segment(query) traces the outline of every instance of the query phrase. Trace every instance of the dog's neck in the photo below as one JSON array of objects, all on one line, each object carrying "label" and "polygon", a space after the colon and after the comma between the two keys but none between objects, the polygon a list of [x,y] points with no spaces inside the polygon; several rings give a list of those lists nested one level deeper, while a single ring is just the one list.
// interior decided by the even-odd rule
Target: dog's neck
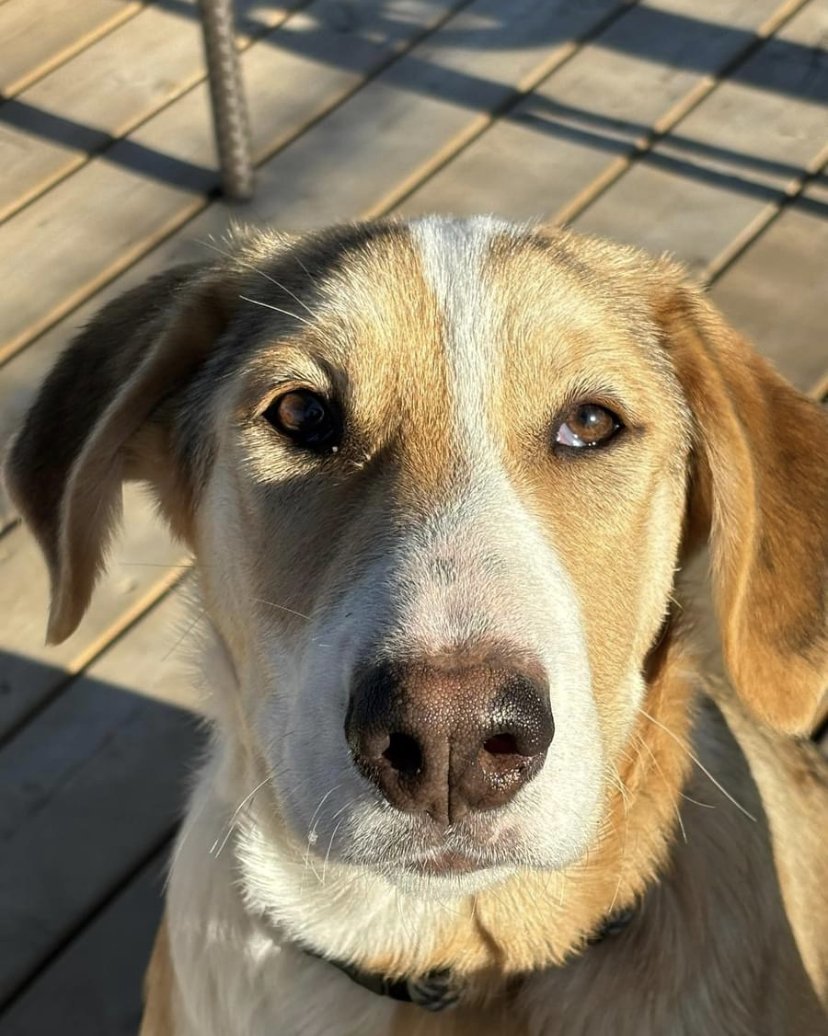
[{"label": "dog's neck", "polygon": [[[604,822],[591,850],[581,862],[557,874],[525,870],[483,891],[446,900],[404,894],[373,873],[307,857],[307,848],[292,840],[276,817],[270,796],[252,801],[236,819],[237,827],[223,852],[241,871],[245,910],[266,925],[276,939],[310,947],[318,953],[382,975],[408,977],[447,967],[460,976],[490,985],[495,975],[507,976],[559,963],[583,949],[609,915],[633,905],[656,879],[667,858],[678,820],[678,805],[690,762],[688,747],[694,677],[678,642],[669,637],[660,649],[655,674],[650,678],[640,715],[622,756],[617,761]],[[232,762],[217,756],[213,788],[226,800],[215,813],[220,815],[243,796],[238,792],[261,781],[261,774],[235,745]],[[244,777],[237,776],[240,761],[245,767]]]}]

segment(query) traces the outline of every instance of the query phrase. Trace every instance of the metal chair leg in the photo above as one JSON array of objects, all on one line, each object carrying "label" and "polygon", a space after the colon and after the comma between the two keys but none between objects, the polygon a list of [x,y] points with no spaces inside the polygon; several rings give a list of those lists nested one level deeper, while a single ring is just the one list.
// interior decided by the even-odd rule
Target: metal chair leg
[{"label": "metal chair leg", "polygon": [[199,0],[209,80],[215,136],[221,170],[221,180],[224,193],[234,200],[250,199],[253,192],[253,176],[250,135],[246,104],[235,40],[232,0]]}]

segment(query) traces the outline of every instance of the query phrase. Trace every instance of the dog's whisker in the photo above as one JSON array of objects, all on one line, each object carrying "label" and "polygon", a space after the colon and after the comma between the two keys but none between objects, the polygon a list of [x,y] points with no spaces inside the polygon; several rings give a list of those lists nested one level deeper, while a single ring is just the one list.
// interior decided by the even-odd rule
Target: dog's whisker
[{"label": "dog's whisker", "polygon": [[308,872],[312,873],[317,882],[321,883],[321,877],[314,864],[312,855],[308,854],[304,862],[306,877]]},{"label": "dog's whisker", "polygon": [[257,300],[244,295],[237,296],[242,300],[250,303],[279,313],[292,318],[308,326],[313,327],[313,323],[309,320],[297,314],[261,300]]},{"label": "dog's whisker", "polygon": [[702,802],[682,792],[681,797],[687,801],[693,804],[706,809],[714,809],[716,808],[715,804]]},{"label": "dog's whisker", "polygon": [[314,812],[308,825],[308,829],[305,855],[306,863],[312,850],[312,845],[315,843],[317,836],[315,825],[316,819],[328,798],[337,790],[342,786],[342,782],[333,786],[323,795]]},{"label": "dog's whisker", "polygon": [[198,613],[191,621],[175,642],[162,657],[161,661],[165,662],[175,653],[184,641],[193,631],[198,624],[204,617],[207,609],[203,607],[198,610]]},{"label": "dog's whisker", "polygon": [[607,775],[611,783],[618,791],[620,795],[624,812],[626,817],[629,806],[629,790],[625,785],[614,765],[610,764],[607,767]]},{"label": "dog's whisker", "polygon": [[643,709],[639,708],[639,712],[647,719],[661,729],[675,741],[716,788],[744,815],[756,824],[758,819],[736,800],[690,750],[676,734],[659,721],[650,715]]},{"label": "dog's whisker", "polygon": [[253,601],[260,603],[278,610],[283,611],[309,621],[313,621],[311,616],[286,606],[278,604],[269,600],[260,598],[252,598]]},{"label": "dog's whisker", "polygon": [[623,879],[623,869],[619,874],[615,890],[607,911],[607,915],[612,915],[619,894]]},{"label": "dog's whisker", "polygon": [[193,563],[180,564],[166,563],[160,563],[138,562],[133,561],[119,560],[118,564],[123,566],[132,567],[148,567],[164,569],[176,569],[189,570],[194,568]]},{"label": "dog's whisker", "polygon": [[636,744],[647,753],[654,767],[665,781],[666,783],[666,777],[657,759],[650,746],[644,737],[638,736],[636,739]]},{"label": "dog's whisker", "polygon": [[310,271],[306,265],[302,260],[299,255],[293,253],[292,258],[308,277],[312,281],[314,280],[313,276]]},{"label": "dog's whisker", "polygon": [[[666,784],[669,783],[655,755],[649,745],[643,737],[638,737],[636,743],[647,752],[655,768]],[[673,806],[684,843],[688,844],[687,834],[679,806],[674,801]]]},{"label": "dog's whisker", "polygon": [[241,812],[244,808],[253,798],[258,791],[272,779],[273,775],[269,773],[254,789],[245,796],[235,809],[230,819],[223,837],[218,837],[209,850],[210,854],[218,858],[225,847],[231,835],[236,822]]},{"label": "dog's whisker", "polygon": [[324,887],[325,884],[327,869],[332,849],[333,842],[337,833],[345,818],[343,816],[336,824],[333,829],[330,838],[328,848],[323,863],[321,883]]},{"label": "dog's whisker", "polygon": [[338,831],[345,819],[342,815],[348,808],[349,804],[347,801],[331,818],[330,823],[336,822],[331,834],[327,851],[324,859],[321,883],[325,885],[325,876],[333,842]]},{"label": "dog's whisker", "polygon": [[687,834],[680,809],[677,804],[674,803],[673,808],[675,812],[678,823],[684,843],[688,845],[688,839]]},{"label": "dog's whisker", "polygon": [[315,821],[324,804],[330,796],[332,794],[342,786],[342,782],[340,782],[333,786],[323,795],[312,816],[308,826],[309,833],[313,830]]}]

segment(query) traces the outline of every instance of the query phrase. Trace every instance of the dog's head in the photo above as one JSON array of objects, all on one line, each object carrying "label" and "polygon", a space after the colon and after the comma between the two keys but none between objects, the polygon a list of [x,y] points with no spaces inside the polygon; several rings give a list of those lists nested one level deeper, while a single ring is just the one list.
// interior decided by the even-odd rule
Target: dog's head
[{"label": "dog's head", "polygon": [[237,672],[235,711],[224,732],[271,773],[276,807],[295,836],[328,847],[333,859],[402,876],[565,866],[584,855],[599,825],[611,776],[645,697],[645,664],[665,622],[682,544],[709,534],[726,659],[738,690],[760,719],[789,732],[805,730],[823,689],[826,670],[825,584],[828,432],[824,415],[757,359],[673,265],[572,235],[515,228],[493,220],[428,221],[356,226],[290,242],[263,233],[232,245],[227,260],[165,274],[108,306],[67,351],[43,387],[10,454],[10,485],[49,562],[53,589],[50,637],[60,641],[76,627],[92,593],[126,477],[150,482],[166,516],[197,557],[207,609]]}]

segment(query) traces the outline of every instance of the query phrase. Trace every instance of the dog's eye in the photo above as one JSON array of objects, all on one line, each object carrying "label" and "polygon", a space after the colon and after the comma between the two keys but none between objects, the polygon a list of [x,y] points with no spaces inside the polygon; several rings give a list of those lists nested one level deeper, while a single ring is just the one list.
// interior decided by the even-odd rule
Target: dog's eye
[{"label": "dog's eye", "polygon": [[624,427],[617,415],[602,405],[590,403],[580,403],[570,409],[557,429],[555,440],[557,444],[572,448],[593,448],[606,444]]},{"label": "dog's eye", "polygon": [[275,430],[299,446],[319,452],[336,452],[341,438],[341,422],[338,413],[332,404],[322,396],[305,389],[294,389],[276,398],[262,414]]}]

